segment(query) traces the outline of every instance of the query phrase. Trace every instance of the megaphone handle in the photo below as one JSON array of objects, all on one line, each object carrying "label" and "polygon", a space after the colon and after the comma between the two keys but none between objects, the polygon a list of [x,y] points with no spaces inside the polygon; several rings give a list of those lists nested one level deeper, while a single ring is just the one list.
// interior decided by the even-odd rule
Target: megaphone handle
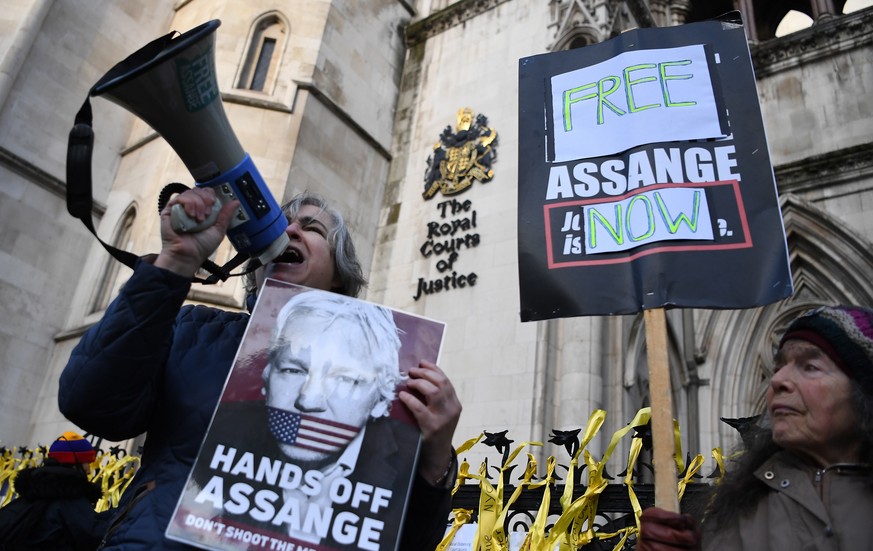
[{"label": "megaphone handle", "polygon": [[223,205],[222,201],[215,201],[211,213],[203,221],[199,223],[187,216],[182,205],[176,203],[171,209],[171,225],[174,231],[178,233],[193,233],[198,232],[212,225],[215,221]]},{"label": "megaphone handle", "polygon": [[[173,230],[179,233],[192,233],[200,231],[213,224],[223,206],[230,201],[234,200],[235,196],[233,190],[229,184],[220,184],[215,186],[208,186],[215,191],[216,200],[213,204],[212,211],[203,222],[198,223],[187,216],[182,205],[176,204],[171,209],[171,223]],[[235,227],[248,219],[241,207],[237,209],[236,215],[231,220],[229,228]]]}]

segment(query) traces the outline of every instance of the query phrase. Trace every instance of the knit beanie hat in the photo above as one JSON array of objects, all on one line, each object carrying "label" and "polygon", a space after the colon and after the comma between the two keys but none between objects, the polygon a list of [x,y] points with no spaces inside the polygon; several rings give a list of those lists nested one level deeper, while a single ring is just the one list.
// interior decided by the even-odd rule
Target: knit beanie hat
[{"label": "knit beanie hat", "polygon": [[96,459],[96,451],[87,439],[76,433],[71,431],[66,431],[51,445],[47,456],[63,464],[90,464]]},{"label": "knit beanie hat", "polygon": [[856,306],[839,306],[829,307],[823,306],[806,312],[791,323],[780,341],[780,348],[788,339],[799,339],[807,341],[819,347],[850,378],[858,382],[866,394],[873,395],[873,310]]}]

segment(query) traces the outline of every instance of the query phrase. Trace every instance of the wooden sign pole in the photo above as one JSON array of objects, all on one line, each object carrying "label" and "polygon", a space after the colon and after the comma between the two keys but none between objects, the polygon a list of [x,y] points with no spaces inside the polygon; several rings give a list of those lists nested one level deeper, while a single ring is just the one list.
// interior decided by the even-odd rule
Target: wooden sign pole
[{"label": "wooden sign pole", "polygon": [[671,512],[680,513],[679,507],[676,464],[674,459],[675,449],[673,425],[673,408],[668,356],[667,352],[668,348],[665,313],[662,308],[644,310],[644,319],[646,332],[647,359],[649,374],[649,386],[652,414],[651,418],[654,474],[655,480],[655,506]]}]

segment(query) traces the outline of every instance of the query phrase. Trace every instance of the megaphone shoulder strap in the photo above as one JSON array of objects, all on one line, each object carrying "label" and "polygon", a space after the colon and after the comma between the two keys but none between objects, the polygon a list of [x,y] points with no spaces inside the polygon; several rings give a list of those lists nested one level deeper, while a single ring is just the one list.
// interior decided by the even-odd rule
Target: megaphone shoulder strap
[{"label": "megaphone shoulder strap", "polygon": [[66,168],[66,199],[68,212],[73,216],[81,220],[86,227],[112,256],[127,266],[133,268],[139,258],[130,252],[119,249],[103,241],[97,234],[93,224],[92,215],[92,185],[91,164],[94,136],[91,124],[92,120],[92,113],[89,98],[86,99],[76,116],[75,123],[69,135]]}]

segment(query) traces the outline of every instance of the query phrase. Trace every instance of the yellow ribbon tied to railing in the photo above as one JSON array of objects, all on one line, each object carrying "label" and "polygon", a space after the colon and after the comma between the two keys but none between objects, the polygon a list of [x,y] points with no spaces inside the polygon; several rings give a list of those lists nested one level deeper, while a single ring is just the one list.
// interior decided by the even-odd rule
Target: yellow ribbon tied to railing
[{"label": "yellow ribbon tied to railing", "polygon": [[[563,495],[560,500],[562,507],[562,513],[566,513],[573,503],[573,494],[575,490],[575,470],[578,464],[580,454],[584,454],[583,459],[589,468],[589,474],[594,464],[591,460],[591,456],[586,447],[599,431],[605,421],[606,411],[598,409],[594,411],[590,417],[578,449],[572,458],[568,471]],[[578,513],[567,518],[572,518],[572,522],[568,532],[558,539],[561,551],[576,549],[572,542],[580,539],[580,534],[586,525],[591,532],[593,520],[597,507],[596,495],[600,492],[595,487],[595,491],[590,492],[586,491],[587,497],[583,495],[576,508]]]},{"label": "yellow ribbon tied to railing", "polygon": [[[504,508],[503,495],[505,483],[505,472],[512,464],[516,456],[528,445],[543,445],[538,442],[523,442],[509,455],[501,467],[496,486],[492,485],[487,476],[487,463],[483,462],[480,467],[479,475],[470,475],[479,481],[480,489],[480,495],[477,532],[474,537],[473,550],[479,550],[482,546],[493,550],[494,542],[494,533],[497,526],[497,520]],[[502,525],[500,529],[502,534]]]},{"label": "yellow ribbon tied to railing", "polygon": [[678,484],[678,498],[680,501],[684,495],[687,484],[693,483],[692,477],[701,469],[704,463],[704,458],[702,454],[697,454],[689,465],[685,474]]},{"label": "yellow ribbon tied to railing", "polygon": [[[500,512],[497,517],[492,535],[492,540],[495,545],[493,551],[509,551],[508,547],[509,545],[504,529],[506,517],[512,506],[521,494],[522,490],[529,486],[533,477],[535,476],[537,468],[537,462],[535,458],[532,454],[528,453],[528,459],[524,474],[521,483],[517,485],[513,493],[502,507]],[[531,443],[531,445],[542,445],[538,443]],[[508,460],[507,464],[511,463]]]},{"label": "yellow ribbon tied to railing", "polygon": [[2,472],[0,472],[0,492],[3,492],[0,502],[0,507],[7,505],[16,495],[14,488],[14,483],[15,479],[20,472],[25,469],[39,466],[44,460],[43,448],[31,449],[20,448],[19,451],[23,456],[19,458],[15,456],[15,450],[6,450],[3,455],[2,464]]},{"label": "yellow ribbon tied to railing", "polygon": [[545,478],[541,481],[530,485],[530,489],[535,489],[540,487],[544,487],[544,492],[540,507],[526,537],[521,546],[520,551],[540,551],[544,548],[545,542],[545,529],[551,503],[551,486],[554,481],[554,471],[556,463],[554,456],[550,456],[547,460],[547,470]]},{"label": "yellow ribbon tied to railing", "polygon": [[140,458],[136,456],[127,456],[120,458],[110,456],[109,461],[101,462],[99,468],[95,470],[91,480],[100,483],[103,495],[94,508],[98,512],[102,512],[117,506],[122,495],[132,481],[134,475],[140,462]]},{"label": "yellow ribbon tied to railing", "polygon": [[[463,509],[453,509],[454,518],[453,525],[438,545],[435,551],[445,551],[450,545],[461,526],[470,522],[472,518],[473,510]],[[460,462],[458,475],[451,493],[453,495],[457,492],[460,486],[464,484],[466,480],[479,478],[478,476],[469,474],[469,464],[465,459]],[[481,433],[476,437],[469,439],[454,451],[459,458],[462,454],[470,449],[483,438],[484,433]]]},{"label": "yellow ribbon tied to railing", "polygon": [[453,540],[458,530],[464,525],[469,523],[472,517],[473,511],[469,509],[458,508],[453,510],[454,519],[451,527],[448,531],[446,535],[436,548],[435,551],[446,551]]},{"label": "yellow ribbon tied to railing", "polygon": [[717,447],[712,450],[711,455],[716,462],[719,472],[719,479],[723,479],[725,472],[724,456],[721,448]]},{"label": "yellow ribbon tied to railing", "polygon": [[[584,454],[588,468],[588,485],[584,494],[574,501],[561,515],[553,527],[548,539],[546,550],[551,551],[559,542],[561,551],[573,550],[580,546],[591,542],[597,536],[594,531],[594,518],[596,514],[599,496],[607,486],[607,482],[603,476],[605,466],[621,439],[635,427],[647,424],[651,416],[651,408],[642,408],[628,425],[614,433],[606,451],[599,462],[594,462],[587,450]],[[583,526],[587,528],[582,532]]]}]

